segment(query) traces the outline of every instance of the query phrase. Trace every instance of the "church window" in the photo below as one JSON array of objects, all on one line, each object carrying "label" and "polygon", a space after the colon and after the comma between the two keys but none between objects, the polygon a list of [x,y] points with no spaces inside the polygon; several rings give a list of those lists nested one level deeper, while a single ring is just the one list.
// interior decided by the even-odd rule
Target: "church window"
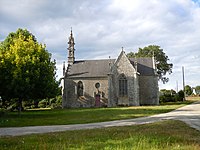
[{"label": "church window", "polygon": [[119,78],[119,96],[127,96],[128,95],[127,82],[126,76],[123,74],[121,74]]},{"label": "church window", "polygon": [[78,97],[83,96],[83,89],[84,89],[82,81],[79,81],[77,87],[77,95]]},{"label": "church window", "polygon": [[100,86],[100,83],[96,83],[95,86],[98,90]]}]

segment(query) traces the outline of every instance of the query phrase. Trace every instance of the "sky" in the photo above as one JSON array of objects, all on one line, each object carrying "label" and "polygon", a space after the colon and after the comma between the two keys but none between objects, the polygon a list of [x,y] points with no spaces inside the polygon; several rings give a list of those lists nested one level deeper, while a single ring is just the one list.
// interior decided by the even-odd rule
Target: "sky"
[{"label": "sky", "polygon": [[194,87],[200,84],[200,0],[147,0],[90,0],[0,0],[0,41],[3,41],[10,32],[15,32],[18,28],[27,29],[36,37],[39,43],[46,44],[48,50],[52,55],[52,59],[55,59],[57,63],[57,80],[62,76],[62,71],[63,61],[67,62],[67,44],[72,26],[73,33],[75,40],[75,60],[90,59],[100,59],[117,58],[121,50],[123,46],[126,53],[133,52],[137,52],[139,48],[142,48],[149,45],[159,45],[170,59],[168,62],[173,64],[173,73],[169,76],[169,82],[165,84],[159,83],[159,89],[170,89],[179,90],[183,88],[182,77],[182,66],[184,66],[185,78],[185,84]]}]

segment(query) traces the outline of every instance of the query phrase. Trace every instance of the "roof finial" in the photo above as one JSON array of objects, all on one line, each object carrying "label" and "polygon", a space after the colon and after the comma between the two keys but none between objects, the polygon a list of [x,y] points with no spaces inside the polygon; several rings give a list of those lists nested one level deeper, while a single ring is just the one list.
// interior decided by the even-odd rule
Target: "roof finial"
[{"label": "roof finial", "polygon": [[71,28],[71,36],[72,34],[72,26]]},{"label": "roof finial", "polygon": [[124,51],[124,48],[122,46],[122,51]]}]

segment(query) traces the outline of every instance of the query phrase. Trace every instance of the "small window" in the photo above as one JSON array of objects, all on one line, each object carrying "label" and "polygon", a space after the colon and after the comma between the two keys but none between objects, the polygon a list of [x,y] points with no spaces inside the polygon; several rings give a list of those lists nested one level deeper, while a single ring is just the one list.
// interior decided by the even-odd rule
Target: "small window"
[{"label": "small window", "polygon": [[95,86],[98,90],[100,87],[100,83],[96,83]]},{"label": "small window", "polygon": [[83,96],[83,89],[84,89],[82,81],[79,81],[77,87],[77,95],[78,97]]},{"label": "small window", "polygon": [[119,96],[123,96],[121,97],[126,96],[128,95],[127,81],[127,80],[124,74],[121,74],[119,78]]}]

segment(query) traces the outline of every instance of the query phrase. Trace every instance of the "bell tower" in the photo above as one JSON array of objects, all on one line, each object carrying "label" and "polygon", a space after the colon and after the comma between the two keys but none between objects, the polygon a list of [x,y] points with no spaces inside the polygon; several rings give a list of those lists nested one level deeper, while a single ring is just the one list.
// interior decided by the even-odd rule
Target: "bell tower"
[{"label": "bell tower", "polygon": [[72,31],[72,27],[71,30],[71,31],[68,43],[68,49],[67,47],[68,51],[68,65],[72,65],[73,64],[75,60],[74,53],[75,49],[74,46],[75,44],[73,35]]}]

